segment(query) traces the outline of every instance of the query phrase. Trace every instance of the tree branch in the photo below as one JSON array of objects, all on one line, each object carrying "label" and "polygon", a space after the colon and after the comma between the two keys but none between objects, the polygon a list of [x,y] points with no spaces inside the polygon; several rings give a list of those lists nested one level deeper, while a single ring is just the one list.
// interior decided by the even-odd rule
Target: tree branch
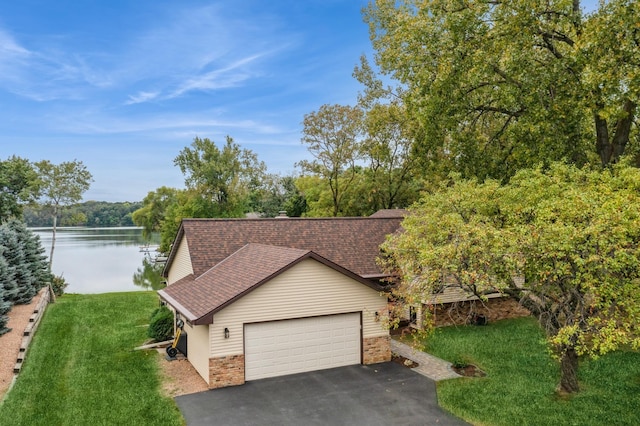
[{"label": "tree branch", "polygon": [[500,69],[497,65],[493,64],[492,65],[492,70],[506,81],[513,84],[519,88],[522,89],[522,84],[518,81],[507,75],[507,73]]},{"label": "tree branch", "polygon": [[499,113],[515,118],[521,117],[525,110],[522,108],[516,111],[511,111],[505,108],[491,106],[489,105],[480,105],[473,108],[474,111],[483,112],[481,113],[488,112],[494,112]]}]

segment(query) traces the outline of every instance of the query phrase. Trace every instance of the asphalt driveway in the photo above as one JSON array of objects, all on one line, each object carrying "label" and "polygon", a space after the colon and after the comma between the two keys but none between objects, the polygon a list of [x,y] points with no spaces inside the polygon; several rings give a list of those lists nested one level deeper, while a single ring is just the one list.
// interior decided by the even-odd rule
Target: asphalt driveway
[{"label": "asphalt driveway", "polygon": [[392,362],[365,366],[359,365],[247,382],[245,385],[214,390],[176,397],[175,399],[189,426],[220,425],[386,425],[468,425],[461,420],[445,412],[437,405],[434,381],[398,364]]}]

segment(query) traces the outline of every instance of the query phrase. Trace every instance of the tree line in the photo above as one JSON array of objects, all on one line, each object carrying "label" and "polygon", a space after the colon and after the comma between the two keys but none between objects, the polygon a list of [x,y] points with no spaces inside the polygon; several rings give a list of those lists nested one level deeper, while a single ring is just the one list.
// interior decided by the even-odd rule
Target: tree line
[{"label": "tree line", "polygon": [[146,236],[158,231],[161,236],[160,251],[168,251],[182,218],[241,217],[251,214],[261,217],[274,217],[284,210],[289,217],[348,216],[369,215],[380,209],[405,207],[416,201],[422,184],[415,165],[415,157],[410,155],[411,131],[403,128],[401,107],[393,105],[378,105],[367,115],[360,106],[326,105],[304,117],[303,141],[315,159],[296,163],[300,171],[296,176],[282,176],[268,173],[266,166],[251,150],[244,149],[229,136],[221,147],[210,139],[197,137],[175,157],[174,162],[184,175],[185,189],[162,187],[148,193],[142,202],[143,206],[131,215],[135,224],[143,227]]},{"label": "tree line", "polygon": [[[117,227],[120,226],[135,226],[132,217],[133,212],[142,207],[142,202],[116,202],[94,201],[88,201],[70,205],[64,208],[59,214],[58,225],[63,226]],[[50,209],[45,206],[38,206],[28,205],[23,208],[23,217],[28,227],[48,227],[52,226],[53,222]]]}]

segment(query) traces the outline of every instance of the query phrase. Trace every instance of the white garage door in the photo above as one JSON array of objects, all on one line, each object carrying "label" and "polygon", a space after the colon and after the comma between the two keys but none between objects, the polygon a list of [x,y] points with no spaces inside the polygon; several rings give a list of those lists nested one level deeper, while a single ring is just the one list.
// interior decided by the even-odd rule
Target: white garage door
[{"label": "white garage door", "polygon": [[244,326],[245,350],[245,379],[251,380],[356,364],[360,363],[361,351],[360,313],[347,314],[250,324]]}]

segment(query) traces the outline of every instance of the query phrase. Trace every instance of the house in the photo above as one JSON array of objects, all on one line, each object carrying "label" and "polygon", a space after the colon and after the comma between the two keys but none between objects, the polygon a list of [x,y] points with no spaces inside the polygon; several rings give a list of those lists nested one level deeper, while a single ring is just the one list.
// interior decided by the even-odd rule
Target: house
[{"label": "house", "polygon": [[368,364],[389,361],[391,357],[389,333],[381,318],[387,314],[387,300],[381,281],[386,277],[376,263],[380,245],[386,237],[399,229],[405,211],[393,210],[358,218],[195,219],[183,219],[165,266],[166,288],[158,292],[161,299],[168,304],[183,323],[183,334],[186,338],[183,353],[211,388],[243,384],[245,381],[354,364]]},{"label": "house", "polygon": [[[428,298],[426,298],[416,305],[407,308],[403,314],[407,319],[411,327],[420,329],[424,327],[423,320],[425,312],[429,311],[430,320],[436,327],[443,326],[466,324],[470,323],[480,325],[505,319],[527,316],[532,314],[514,299],[499,291],[485,292],[483,299],[465,290],[452,280],[443,280],[443,285]],[[523,278],[519,277],[516,281],[521,282]]]}]

